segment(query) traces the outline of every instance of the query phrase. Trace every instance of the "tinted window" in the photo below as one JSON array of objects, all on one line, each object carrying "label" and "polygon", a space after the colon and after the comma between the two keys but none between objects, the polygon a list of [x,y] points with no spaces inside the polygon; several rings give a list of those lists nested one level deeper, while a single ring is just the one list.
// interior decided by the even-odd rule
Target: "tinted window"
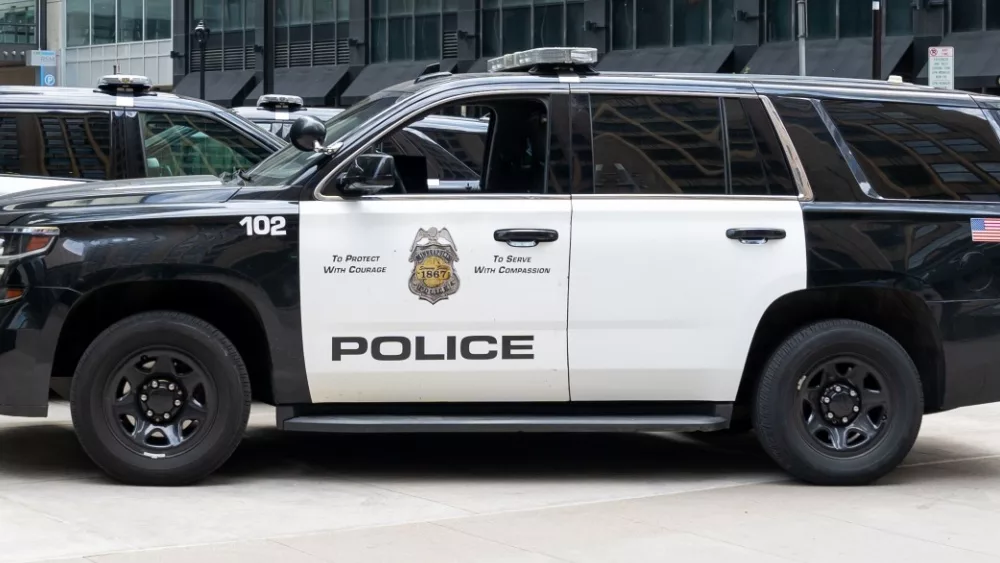
[{"label": "tinted window", "polygon": [[159,113],[141,113],[141,125],[147,163],[147,176],[218,175],[240,169],[247,170],[268,157],[271,151],[257,145],[244,134],[220,122],[210,118],[194,115]]},{"label": "tinted window", "polygon": [[740,195],[769,193],[768,180],[766,176],[762,159],[757,147],[756,139],[748,118],[739,99],[728,99],[724,101],[729,140],[729,153],[732,193]]},{"label": "tinted window", "polygon": [[816,109],[808,100],[788,98],[774,98],[773,102],[800,158],[816,200],[821,201],[856,201],[867,197],[861,191],[854,177],[843,158],[833,138]]},{"label": "tinted window", "polygon": [[408,156],[422,158],[426,163],[428,180],[432,182],[436,180],[441,181],[467,181],[472,186],[477,186],[479,182],[479,172],[470,168],[453,154],[435,142],[422,132],[411,128],[407,128],[384,139],[379,151],[396,156]]},{"label": "tinted window", "polygon": [[480,174],[482,173],[485,150],[486,135],[485,128],[482,133],[477,133],[426,127],[422,127],[417,123],[414,128],[454,155],[470,168]]},{"label": "tinted window", "polygon": [[0,172],[53,177],[68,177],[101,180],[110,178],[111,172],[111,135],[110,114],[100,112],[61,115],[22,113],[0,114]]},{"label": "tinted window", "polygon": [[[741,99],[739,103],[745,114],[748,121],[767,176],[768,182],[762,191],[746,192],[750,194],[798,196],[798,191],[772,121],[763,104],[759,99]],[[739,122],[734,120],[731,115],[727,115],[728,125],[731,137]],[[733,186],[733,193],[742,194],[737,188],[736,179],[734,173]]]},{"label": "tinted window", "polygon": [[725,194],[726,185],[719,99],[677,96],[594,95],[591,100],[593,121],[596,193],[675,194]]},{"label": "tinted window", "polygon": [[1000,201],[1000,145],[984,113],[980,109],[941,107],[917,104],[831,101],[823,104],[854,154],[876,192],[885,198],[904,198]]}]

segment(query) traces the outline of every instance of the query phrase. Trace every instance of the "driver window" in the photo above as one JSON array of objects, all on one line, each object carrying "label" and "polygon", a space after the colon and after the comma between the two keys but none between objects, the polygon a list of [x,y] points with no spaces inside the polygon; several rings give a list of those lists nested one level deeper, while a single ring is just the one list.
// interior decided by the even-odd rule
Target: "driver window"
[{"label": "driver window", "polygon": [[[435,112],[390,133],[378,141],[354,166],[355,174],[365,171],[364,176],[386,168],[385,155],[391,156],[391,167],[395,182],[393,186],[377,190],[379,194],[468,193],[541,194],[559,189],[547,176],[551,132],[546,101],[539,98],[507,97],[494,99],[476,100],[476,105],[460,104],[438,107]],[[453,142],[440,143],[441,138],[450,138]]]}]

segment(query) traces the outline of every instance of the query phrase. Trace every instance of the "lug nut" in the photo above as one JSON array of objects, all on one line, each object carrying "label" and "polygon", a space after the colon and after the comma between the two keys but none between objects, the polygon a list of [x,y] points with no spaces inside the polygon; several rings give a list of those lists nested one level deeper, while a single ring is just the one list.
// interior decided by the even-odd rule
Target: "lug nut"
[{"label": "lug nut", "polygon": [[176,396],[183,396],[183,392],[180,390],[178,390],[176,394],[178,395]]},{"label": "lug nut", "polygon": [[850,396],[852,397],[856,397],[857,395],[856,391],[852,390],[850,392]]},{"label": "lug nut", "polygon": [[827,418],[829,419],[833,419],[834,417],[833,413],[827,413]]},{"label": "lug nut", "polygon": [[823,402],[828,404],[829,402],[830,404],[831,400],[829,397],[824,397],[823,400]]},{"label": "lug nut", "polygon": [[153,381],[151,384],[151,387],[155,389],[159,387],[159,383],[157,381]]},{"label": "lug nut", "polygon": [[860,408],[858,406],[854,406],[853,409],[854,412],[859,412]]},{"label": "lug nut", "polygon": [[176,389],[176,385],[171,383],[168,387],[168,390],[173,391]]},{"label": "lug nut", "polygon": [[841,386],[838,385],[834,387],[835,392],[840,392],[842,390]]},{"label": "lug nut", "polygon": [[140,400],[144,402],[148,400],[148,396],[146,394],[142,394],[141,396],[140,394]]},{"label": "lug nut", "polygon": [[155,413],[151,410],[147,410],[146,414],[148,415],[146,416],[152,417],[154,414]]},{"label": "lug nut", "polygon": [[849,419],[847,418],[849,417],[843,417],[842,420],[843,423],[847,423]]},{"label": "lug nut", "polygon": [[[163,415],[164,419],[169,420],[170,418],[170,414],[168,413],[166,413]],[[845,423],[847,419],[845,417]]]},{"label": "lug nut", "polygon": [[177,407],[181,406],[182,402],[183,401],[177,400],[175,400],[174,403],[175,406]]}]

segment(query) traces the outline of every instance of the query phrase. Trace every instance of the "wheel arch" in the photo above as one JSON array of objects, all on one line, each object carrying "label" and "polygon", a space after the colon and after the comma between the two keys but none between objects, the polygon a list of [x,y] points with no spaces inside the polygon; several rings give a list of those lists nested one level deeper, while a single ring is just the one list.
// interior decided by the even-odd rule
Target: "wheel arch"
[{"label": "wheel arch", "polygon": [[138,313],[154,310],[168,310],[191,314],[215,326],[232,341],[247,367],[255,400],[273,402],[273,377],[274,367],[271,352],[268,323],[254,300],[264,297],[263,291],[246,280],[223,275],[173,277],[161,275],[154,279],[138,276],[128,276],[120,282],[83,284],[80,296],[71,306],[62,325],[53,357],[51,375],[55,389],[57,380],[69,382],[85,350],[101,332],[119,320]]},{"label": "wheel arch", "polygon": [[934,313],[926,301],[914,292],[900,289],[866,286],[838,286],[799,290],[780,297],[766,309],[755,330],[748,353],[736,399],[737,415],[743,420],[747,419],[754,389],[766,363],[778,345],[796,330],[814,322],[837,318],[854,320],[872,325],[884,331],[902,345],[917,366],[923,389],[926,413],[940,411],[943,399],[945,367],[942,350],[942,339]]}]

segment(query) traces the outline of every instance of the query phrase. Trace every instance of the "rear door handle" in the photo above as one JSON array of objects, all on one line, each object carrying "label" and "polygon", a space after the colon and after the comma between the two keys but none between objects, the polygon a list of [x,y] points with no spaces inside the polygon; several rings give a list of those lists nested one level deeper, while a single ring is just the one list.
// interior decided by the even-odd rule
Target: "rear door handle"
[{"label": "rear door handle", "polygon": [[499,229],[494,232],[494,240],[501,242],[505,242],[509,245],[515,247],[532,247],[541,242],[553,242],[558,240],[558,232],[550,229],[515,229]]},{"label": "rear door handle", "polygon": [[784,239],[786,235],[786,231],[782,229],[764,228],[731,228],[726,231],[726,235],[729,239],[738,240],[742,243],[747,244],[763,244],[772,239]]}]

